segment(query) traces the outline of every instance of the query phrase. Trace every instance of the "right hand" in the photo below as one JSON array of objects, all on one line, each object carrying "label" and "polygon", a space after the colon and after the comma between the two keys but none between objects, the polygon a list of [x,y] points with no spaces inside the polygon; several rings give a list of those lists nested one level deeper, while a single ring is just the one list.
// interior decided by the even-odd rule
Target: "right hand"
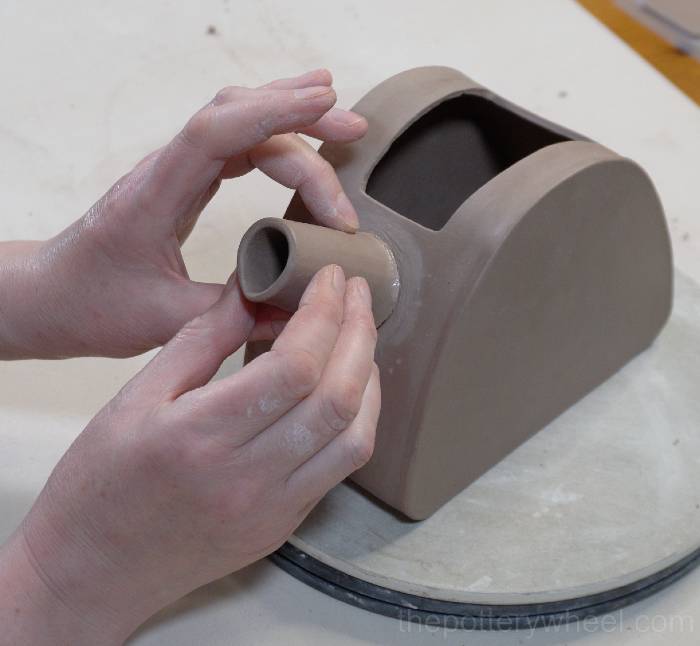
[{"label": "right hand", "polygon": [[321,269],[308,287],[299,307],[269,350],[231,376],[210,382],[222,361],[241,345],[254,324],[234,274],[219,301],[199,317],[188,323],[122,391],[95,417],[62,458],[25,521],[5,547],[1,559],[4,590],[21,604],[12,624],[17,643],[83,643],[119,643],[150,615],[198,586],[250,564],[279,547],[327,491],[370,459],[380,406],[379,375],[373,359],[376,341],[369,288],[363,278],[346,279],[338,266]]}]

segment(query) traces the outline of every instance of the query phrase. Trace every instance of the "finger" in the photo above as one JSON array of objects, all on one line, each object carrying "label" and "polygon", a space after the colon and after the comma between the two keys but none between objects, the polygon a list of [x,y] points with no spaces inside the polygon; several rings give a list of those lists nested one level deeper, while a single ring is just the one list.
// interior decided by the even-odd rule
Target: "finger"
[{"label": "finger", "polygon": [[354,141],[361,138],[366,134],[368,127],[367,120],[359,114],[337,108],[333,108],[319,119],[315,124],[299,130],[300,133],[325,141],[346,142]]},{"label": "finger", "polygon": [[289,188],[296,189],[311,214],[319,224],[351,232],[357,230],[359,223],[357,214],[344,191],[333,168],[327,160],[323,159],[313,147],[296,135],[287,134],[274,137],[250,151],[249,156],[252,163],[270,178]]},{"label": "finger", "polygon": [[206,384],[218,370],[223,360],[238,349],[248,336],[254,325],[254,308],[243,296],[235,273],[225,287],[220,299],[204,313],[185,324],[144,369],[139,375],[138,386],[143,392],[164,400],[173,400],[183,393]]},{"label": "finger", "polygon": [[365,465],[372,456],[375,442],[376,431],[381,405],[381,396],[379,372],[375,364],[363,396],[361,408],[352,424],[322,449],[292,473],[287,482],[287,488],[291,499],[313,502],[317,500],[355,471]]},{"label": "finger", "polygon": [[272,179],[289,188],[297,190],[304,203],[315,220],[320,224],[340,230],[352,232],[356,231],[359,225],[357,213],[343,190],[333,167],[311,146],[296,135],[286,134],[276,136],[257,146],[248,153],[245,164],[241,166],[241,159],[231,160],[223,170],[222,176],[229,177],[236,176],[249,171],[250,167],[255,166]]},{"label": "finger", "polygon": [[247,341],[270,341],[275,339],[281,334],[292,315],[288,312],[272,306],[262,304],[258,304],[256,310],[256,318],[255,325]]},{"label": "finger", "polygon": [[241,154],[275,134],[294,131],[313,124],[332,107],[336,99],[334,91],[326,86],[284,90],[270,89],[224,88],[212,101],[193,116],[182,130],[151,162],[146,164],[133,190],[134,205],[138,213],[168,221],[182,216],[217,179],[227,159]]},{"label": "finger", "polygon": [[176,335],[180,329],[190,321],[203,314],[217,303],[222,296],[225,288],[223,284],[199,282],[178,276],[167,282],[159,292],[153,295],[159,305],[158,310],[164,313],[158,327],[163,336],[159,341],[159,345],[163,345]]},{"label": "finger", "polygon": [[[154,340],[153,345],[164,345],[189,321],[201,315],[214,305],[221,297],[225,286],[223,284],[199,282],[178,277],[165,285],[158,295],[159,306],[157,310],[163,314],[157,328],[160,336]],[[265,341],[274,340],[282,331],[291,314],[272,306],[258,304],[254,307],[255,317],[254,325],[245,341]],[[249,307],[249,311],[254,311]]]},{"label": "finger", "polygon": [[[301,129],[297,132],[325,141],[349,142],[359,139],[367,132],[367,122],[365,118],[355,113],[337,108],[333,108],[316,123],[306,128]],[[330,72],[326,69],[317,69],[293,78],[276,80],[263,86],[263,88],[286,89],[325,85],[331,85],[333,80]]]},{"label": "finger", "polygon": [[235,374],[209,384],[204,388],[183,394],[176,403],[182,408],[206,412],[206,421],[200,413],[199,423],[208,427],[211,432],[219,432],[236,444],[242,444],[272,423],[310,394],[318,384],[326,364],[336,343],[343,314],[343,300],[345,289],[345,281],[341,267],[331,265],[318,272],[306,290],[297,312],[292,316],[270,351],[259,356]]},{"label": "finger", "polygon": [[322,85],[292,89],[252,89],[240,87],[228,87],[220,91],[213,100],[190,119],[181,133],[182,144],[212,160],[224,161],[253,147],[275,134],[290,132],[313,124],[332,107],[337,98],[332,87]]},{"label": "finger", "polygon": [[377,337],[371,310],[371,297],[366,281],[361,278],[352,278],[347,284],[343,322],[340,334],[319,384],[312,394],[267,429],[251,440],[247,447],[253,458],[273,471],[289,474],[320,450],[352,424],[361,407],[363,396],[372,371],[374,353]]},{"label": "finger", "polygon": [[314,70],[310,71],[296,77],[276,80],[260,87],[272,89],[293,89],[324,85],[331,86],[333,79],[330,71],[324,68]]},{"label": "finger", "polygon": [[339,265],[329,265],[318,272],[306,290],[300,301],[299,307],[273,345],[271,351],[281,354],[302,350],[311,354],[316,360],[321,368],[324,368],[337,340],[343,318],[343,306],[346,289],[345,274]]}]

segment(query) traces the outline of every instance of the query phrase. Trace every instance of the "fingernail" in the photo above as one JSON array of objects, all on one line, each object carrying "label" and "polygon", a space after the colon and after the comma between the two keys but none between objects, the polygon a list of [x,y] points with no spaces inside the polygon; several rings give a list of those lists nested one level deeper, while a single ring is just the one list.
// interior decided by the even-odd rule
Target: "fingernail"
[{"label": "fingernail", "polygon": [[357,230],[359,226],[359,222],[357,214],[347,195],[343,192],[341,192],[336,199],[336,212],[351,230]]},{"label": "fingernail", "polygon": [[337,265],[332,265],[332,273],[331,284],[334,290],[339,293],[343,293],[345,286],[345,278],[344,273],[341,267]]},{"label": "fingernail", "polygon": [[329,83],[330,85],[333,80],[330,70],[323,68],[316,68],[300,75],[296,78],[301,78],[309,76],[314,76],[323,73],[328,75]]},{"label": "fingernail", "polygon": [[294,97],[297,99],[310,99],[322,96],[328,94],[332,91],[330,86],[313,86],[312,87],[300,88],[294,90]]},{"label": "fingernail", "polygon": [[345,289],[345,279],[343,270],[337,265],[330,264],[324,267],[316,273],[305,290],[300,301],[300,305],[308,303],[320,289],[329,287],[335,291],[342,295]]},{"label": "fingernail", "polygon": [[309,302],[317,291],[319,287],[325,279],[327,268],[324,268],[315,274],[305,289],[300,300],[300,306]]},{"label": "fingernail", "polygon": [[360,123],[367,122],[365,118],[354,113],[338,109],[330,112],[329,117],[335,122],[347,127],[351,127]]}]

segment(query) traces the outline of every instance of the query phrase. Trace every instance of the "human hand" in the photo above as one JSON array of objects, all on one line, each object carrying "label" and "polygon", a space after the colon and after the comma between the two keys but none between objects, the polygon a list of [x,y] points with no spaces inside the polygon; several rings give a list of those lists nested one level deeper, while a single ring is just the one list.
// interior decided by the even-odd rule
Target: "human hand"
[{"label": "human hand", "polygon": [[380,403],[378,371],[373,361],[376,337],[369,290],[363,278],[345,279],[339,266],[321,269],[309,286],[299,307],[271,348],[235,374],[209,383],[222,360],[242,344],[255,323],[246,306],[234,276],[214,307],[186,325],[162,350],[91,422],[60,461],[27,518],[0,555],[0,644],[118,644],[152,613],[200,585],[238,569],[278,548],[327,490],[365,463],[371,455]]},{"label": "human hand", "polygon": [[[259,88],[228,87],[194,115],[170,143],[146,157],[130,172],[116,182],[82,218],[47,243],[16,244],[5,256],[5,271],[0,273],[0,358],[55,358],[84,355],[131,356],[166,342],[188,321],[208,309],[220,296],[223,286],[190,281],[180,248],[223,179],[241,176],[255,167],[281,184],[296,189],[318,223],[350,232],[357,228],[357,217],[332,168],[296,131],[324,140],[349,141],[362,137],[368,127],[362,116],[332,107],[336,100],[329,71],[317,70],[293,79],[279,80]],[[270,321],[289,316],[272,308],[261,305],[250,340],[274,337]]]}]

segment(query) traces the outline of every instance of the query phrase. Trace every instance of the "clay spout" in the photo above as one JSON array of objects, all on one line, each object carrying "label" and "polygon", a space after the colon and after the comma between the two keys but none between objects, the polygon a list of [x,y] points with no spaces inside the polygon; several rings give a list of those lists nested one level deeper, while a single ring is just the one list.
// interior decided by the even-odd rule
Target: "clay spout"
[{"label": "clay spout", "polygon": [[396,261],[389,247],[375,235],[365,232],[350,234],[311,224],[275,218],[265,218],[255,223],[243,236],[238,251],[238,275],[243,293],[248,300],[271,304],[287,311],[295,311],[306,287],[315,273],[326,264],[337,264],[342,267],[347,277],[362,276],[367,280],[372,294],[375,323],[377,327],[388,318],[394,308],[399,293],[399,278]]}]

